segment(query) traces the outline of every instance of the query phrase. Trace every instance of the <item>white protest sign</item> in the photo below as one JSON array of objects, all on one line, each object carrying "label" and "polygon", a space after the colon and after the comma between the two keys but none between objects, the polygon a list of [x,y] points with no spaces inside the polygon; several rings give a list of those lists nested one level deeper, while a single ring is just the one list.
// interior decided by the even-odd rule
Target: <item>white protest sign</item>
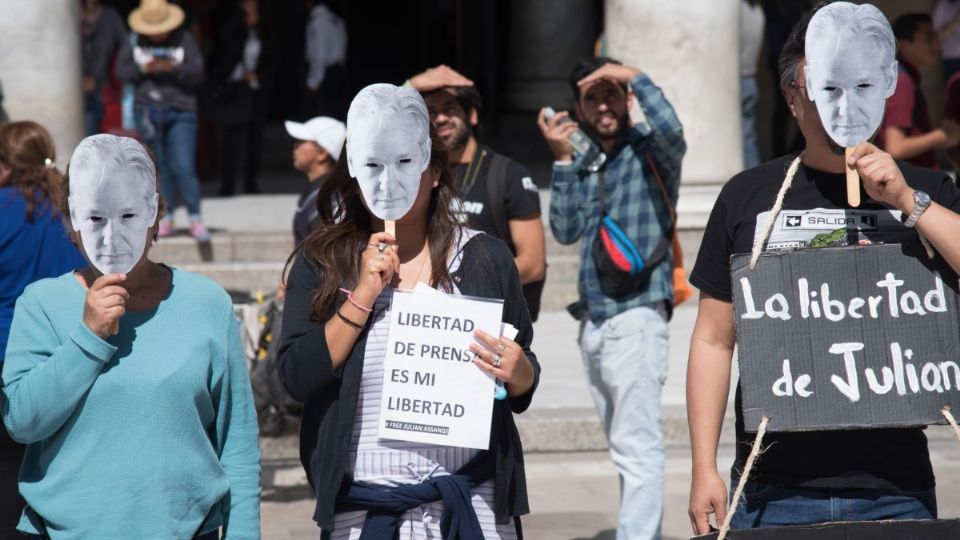
[{"label": "white protest sign", "polygon": [[396,291],[393,296],[385,361],[378,434],[380,438],[418,442],[438,445],[482,449],[488,448],[493,406],[494,381],[473,364],[474,353],[469,350],[470,344],[477,343],[472,333],[478,329],[495,336],[500,334],[503,303],[498,301],[424,292]]}]

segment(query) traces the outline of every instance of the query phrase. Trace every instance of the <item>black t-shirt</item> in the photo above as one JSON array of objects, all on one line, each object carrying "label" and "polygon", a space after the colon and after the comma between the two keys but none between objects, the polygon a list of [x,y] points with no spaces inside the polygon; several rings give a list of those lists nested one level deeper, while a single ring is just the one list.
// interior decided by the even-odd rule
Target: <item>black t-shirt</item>
[{"label": "black t-shirt", "polygon": [[[462,202],[459,208],[455,205],[454,210],[461,222],[473,229],[478,230],[499,238],[489,202],[489,192],[487,183],[493,154],[492,150],[486,147],[480,147],[474,161],[480,159],[479,166],[468,164],[456,164],[452,169],[460,189]],[[528,170],[522,165],[508,158],[506,173],[504,211],[508,221],[520,218],[540,211],[540,203],[539,192]],[[509,238],[500,238],[514,251],[514,247]],[[481,159],[480,152],[485,152]],[[471,171],[475,166],[476,172]]]},{"label": "black t-shirt", "polygon": [[[766,433],[763,443],[765,449],[756,462],[750,478],[759,482],[796,487],[823,488],[898,488],[904,490],[933,489],[934,480],[925,437],[921,428],[897,428],[781,433]],[[915,231],[902,226],[900,212],[870,199],[861,188],[862,205],[854,210],[846,202],[845,175],[826,173],[801,165],[784,199],[784,203],[765,246],[765,250],[803,248],[816,235],[847,227],[848,243],[867,238],[874,242],[895,243],[917,238]],[[730,255],[751,252],[755,236],[765,224],[793,156],[787,156],[740,173],[724,186],[710,216],[690,281],[695,287],[720,300],[731,302]],[[929,193],[934,202],[960,212],[960,192],[946,175],[897,161],[909,186]],[[737,452],[734,469],[741,472],[755,435],[744,432],[739,385],[735,403]]]}]

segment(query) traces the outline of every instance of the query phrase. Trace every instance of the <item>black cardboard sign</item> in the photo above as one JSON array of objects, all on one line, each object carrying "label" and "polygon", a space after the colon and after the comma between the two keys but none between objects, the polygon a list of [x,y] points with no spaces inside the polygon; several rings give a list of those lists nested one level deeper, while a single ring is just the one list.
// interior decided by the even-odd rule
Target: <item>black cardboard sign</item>
[{"label": "black cardboard sign", "polygon": [[958,317],[957,276],[940,258],[929,260],[920,244],[888,244],[800,250],[762,255],[755,270],[748,270],[749,255],[734,255],[731,267],[745,430],[756,432],[762,416],[770,416],[768,431],[791,431],[908,426],[946,423],[941,410],[946,404],[960,414],[960,321]]},{"label": "black cardboard sign", "polygon": [[[915,520],[860,522],[841,522],[815,525],[741,530],[731,531],[726,537],[731,540],[930,540],[953,539],[960,538],[960,520]],[[715,540],[719,534],[715,532],[709,534],[696,536],[694,540]]]}]

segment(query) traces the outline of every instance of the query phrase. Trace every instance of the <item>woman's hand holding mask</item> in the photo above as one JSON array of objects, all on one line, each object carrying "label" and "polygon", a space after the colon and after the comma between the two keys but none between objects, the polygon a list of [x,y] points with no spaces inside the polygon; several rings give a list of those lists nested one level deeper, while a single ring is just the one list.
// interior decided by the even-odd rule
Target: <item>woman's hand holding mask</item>
[{"label": "woman's hand holding mask", "polygon": [[400,263],[396,248],[396,239],[386,232],[379,232],[371,235],[367,247],[361,252],[361,266],[359,279],[352,296],[356,301],[368,306],[372,306],[383,289],[399,271]]},{"label": "woman's hand holding mask", "polygon": [[126,289],[118,285],[126,279],[126,274],[111,273],[103,275],[96,279],[88,290],[84,306],[83,317],[84,324],[99,337],[105,340],[119,333],[119,319],[125,312],[125,304],[130,295]]}]

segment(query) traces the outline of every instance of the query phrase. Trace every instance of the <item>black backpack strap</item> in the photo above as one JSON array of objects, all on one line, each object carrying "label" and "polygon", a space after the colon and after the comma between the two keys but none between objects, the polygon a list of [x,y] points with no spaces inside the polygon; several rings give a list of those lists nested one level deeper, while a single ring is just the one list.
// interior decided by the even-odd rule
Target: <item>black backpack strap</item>
[{"label": "black backpack strap", "polygon": [[507,216],[505,211],[506,183],[507,168],[509,163],[508,158],[490,151],[491,156],[490,167],[487,177],[488,202],[490,206],[491,214],[498,237],[506,243],[513,249]]},{"label": "black backpack strap", "polygon": [[605,171],[602,167],[598,172],[598,195],[600,211],[601,220],[605,214]]}]

